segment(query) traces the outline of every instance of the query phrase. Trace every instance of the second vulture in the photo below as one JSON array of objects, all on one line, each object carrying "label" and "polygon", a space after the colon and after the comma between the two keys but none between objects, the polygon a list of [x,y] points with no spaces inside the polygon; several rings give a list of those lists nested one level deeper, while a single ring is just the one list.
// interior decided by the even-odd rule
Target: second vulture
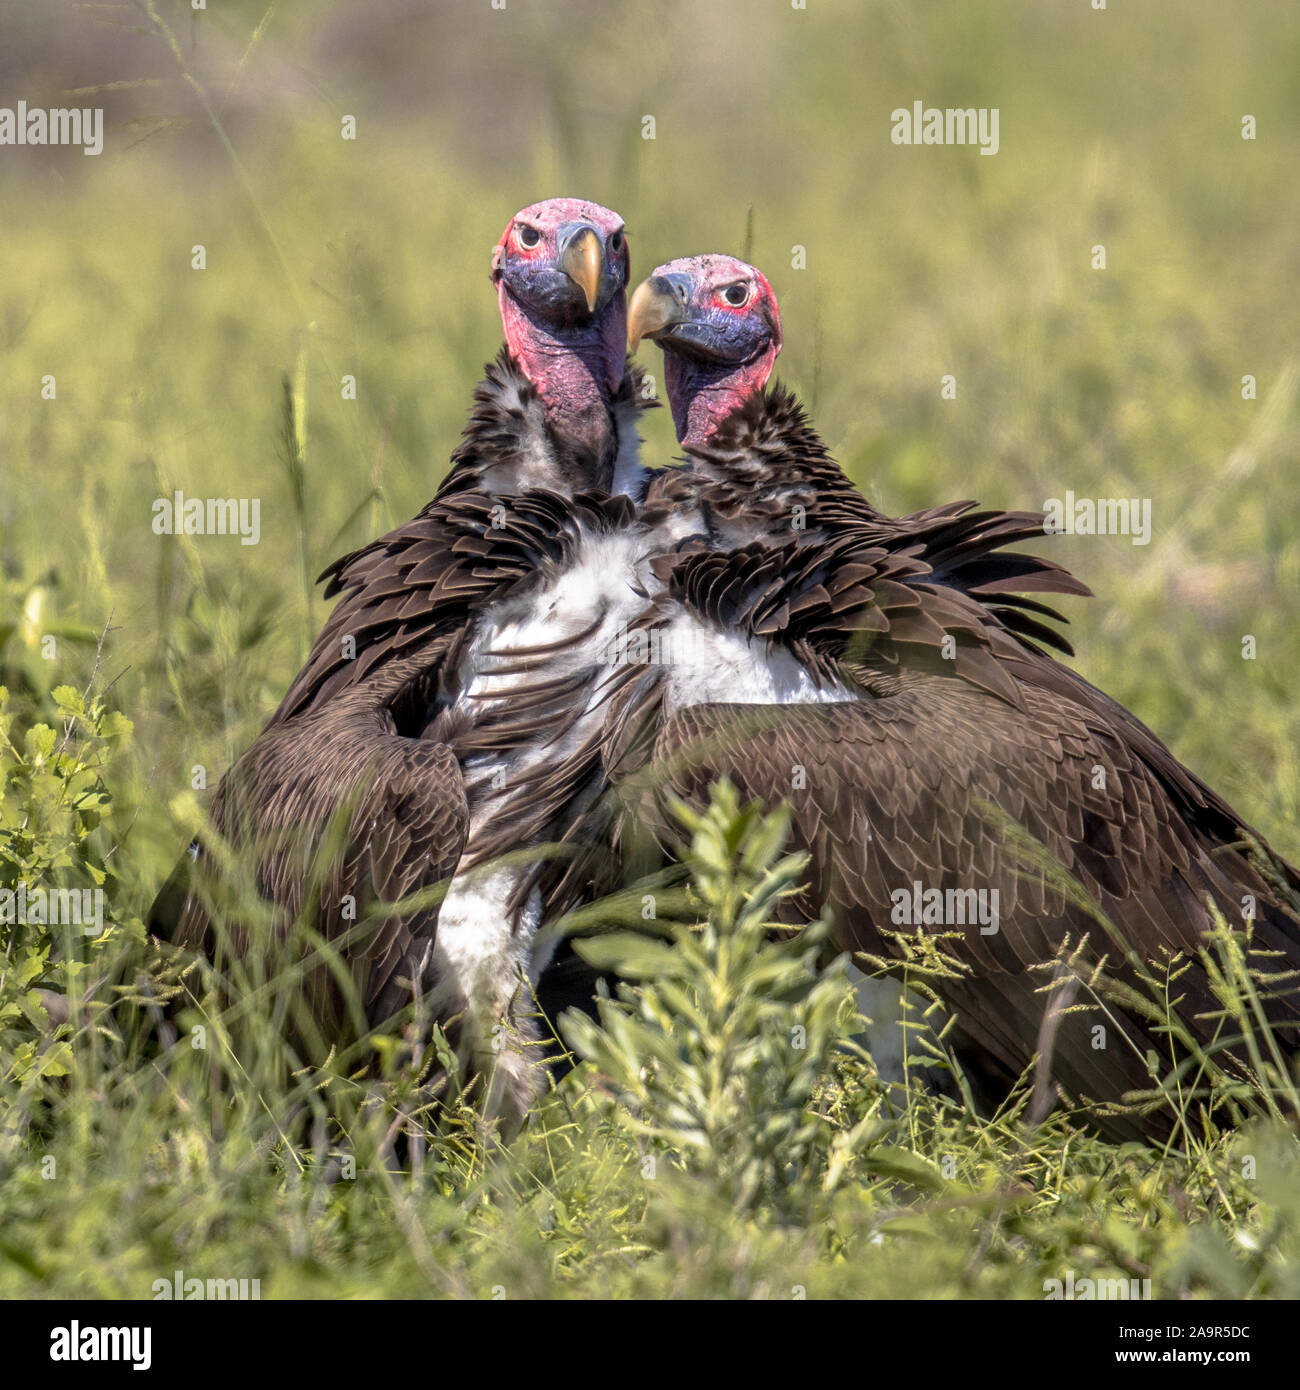
[{"label": "second vulture", "polygon": [[[1028,593],[1088,593],[1058,565],[1002,546],[1044,535],[1041,514],[978,513],[961,503],[894,520],[880,516],[850,485],[786,390],[765,386],[781,338],[777,304],[760,272],[728,257],[702,256],[661,266],[630,303],[630,336],[654,338],[664,351],[667,392],[689,466],[683,486],[703,513],[712,544],[661,565],[664,589],[638,622],[670,657],[626,676],[610,745],[623,750],[609,775],[627,784],[620,825],[654,824],[671,845],[670,793],[699,802],[726,775],[746,798],[791,805],[796,844],[811,855],[809,890],[797,913],[829,913],[836,947],[901,959],[909,932],[941,931],[958,973],[934,984],[956,1017],[957,1050],[976,1081],[1001,1094],[1036,1061],[1067,1098],[1115,1103],[1127,1092],[1150,1094],[1144,1106],[1102,1108],[1102,1126],[1129,1138],[1169,1134],[1172,1111],[1154,1091],[1198,1093],[1188,1051],[1198,1046],[1238,1077],[1254,1064],[1198,953],[1214,926],[1213,909],[1248,937],[1265,1013],[1289,1057],[1300,1042],[1300,926],[1294,906],[1300,878],[1221,797],[1181,764],[1147,727],[1045,650],[1070,650],[1051,625],[1059,616]],[[1159,974],[1168,964],[1170,1019],[1141,977]]]}]

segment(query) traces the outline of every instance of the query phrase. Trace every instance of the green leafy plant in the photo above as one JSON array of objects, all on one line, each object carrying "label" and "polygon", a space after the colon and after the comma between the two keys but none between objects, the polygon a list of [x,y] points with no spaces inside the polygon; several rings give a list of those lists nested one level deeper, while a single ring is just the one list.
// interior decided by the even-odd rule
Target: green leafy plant
[{"label": "green leafy plant", "polygon": [[[22,1083],[33,1071],[45,1079],[63,1075],[69,1061],[63,1026],[101,979],[121,940],[111,915],[118,870],[112,855],[116,842],[103,824],[112,800],[104,777],[109,762],[131,735],[131,722],[94,693],[60,685],[49,696],[60,717],[59,725],[19,720],[6,689],[0,686],[0,954],[0,1079]],[[85,903],[100,904],[101,911],[86,915]],[[60,1040],[52,1046],[51,1028],[60,1032]]]},{"label": "green leafy plant", "polygon": [[837,1134],[819,1107],[836,1054],[845,1050],[855,1008],[843,961],[822,970],[827,931],[820,921],[779,937],[774,926],[778,904],[798,891],[807,858],[780,854],[788,833],[789,813],[739,805],[735,787],[723,782],[701,813],[680,804],[676,811],[690,839],[688,859],[700,921],[672,924],[666,941],[621,932],[583,942],[578,948],[595,966],[614,970],[628,982],[600,1005],[600,1025],[580,1015],[569,1020],[565,1032],[576,1053],[592,1065],[619,1101],[621,1119],[667,1167],[688,1170],[737,1212],[769,1209],[792,1220],[810,1185],[826,1190],[836,1185],[820,1174],[844,1172],[842,1158],[856,1136]]}]

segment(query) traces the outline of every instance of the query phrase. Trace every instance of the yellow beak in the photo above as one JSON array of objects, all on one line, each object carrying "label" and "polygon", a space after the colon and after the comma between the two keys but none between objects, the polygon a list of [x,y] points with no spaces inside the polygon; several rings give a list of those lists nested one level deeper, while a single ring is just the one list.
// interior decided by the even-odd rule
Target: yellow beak
[{"label": "yellow beak", "polygon": [[588,312],[593,312],[597,304],[603,271],[603,248],[599,236],[591,228],[584,228],[575,234],[564,249],[559,260],[560,269],[583,291]]},{"label": "yellow beak", "polygon": [[683,319],[683,307],[678,297],[652,277],[640,283],[634,292],[628,307],[628,352],[635,352],[643,338],[650,337]]}]

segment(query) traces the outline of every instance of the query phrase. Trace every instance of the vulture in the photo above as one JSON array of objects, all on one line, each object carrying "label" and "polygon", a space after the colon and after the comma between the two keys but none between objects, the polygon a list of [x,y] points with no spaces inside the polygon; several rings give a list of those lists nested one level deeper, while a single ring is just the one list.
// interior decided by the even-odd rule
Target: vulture
[{"label": "vulture", "polygon": [[[223,962],[271,956],[270,942],[303,925],[331,944],[350,974],[360,1018],[325,958],[306,962],[293,1036],[317,1056],[388,1020],[418,997],[479,1075],[492,1060],[489,1106],[509,1121],[532,1099],[523,1050],[529,1030],[519,975],[535,984],[545,961],[529,954],[540,914],[534,866],[482,871],[488,857],[562,835],[570,789],[536,772],[554,738],[582,744],[583,729],[562,730],[562,662],[536,680],[495,655],[493,648],[555,640],[546,613],[592,602],[582,585],[600,580],[598,559],[585,542],[629,527],[642,486],[637,421],[647,395],[626,355],[626,309],[629,256],[622,218],[593,203],[561,197],[526,207],[510,220],[491,260],[506,345],[476,389],[468,422],[438,494],[413,520],[327,567],[325,595],[340,596],[301,670],[263,731],[223,778],[210,807],[215,836],[193,843],[150,910],[153,934]],[[253,868],[270,924],[251,922],[225,891],[229,865],[219,845]],[[492,1032],[505,1020],[523,1040],[503,1050]],[[225,893],[220,934],[212,918]],[[556,576],[576,590],[554,593]],[[391,906],[414,896],[411,910]]]},{"label": "vulture", "polygon": [[[626,301],[629,261],[622,219],[590,203],[555,198],[512,217],[492,257],[506,346],[477,389],[465,433],[435,499],[413,520],[330,566],[321,577],[338,601],[281,706],[213,798],[213,844],[193,843],[153,908],[154,932],[220,960],[266,954],[266,928],[225,907],[220,942],[211,917],[226,872],[220,841],[253,867],[275,937],[303,924],[334,945],[356,991],[358,1017],[328,963],[312,963],[304,978],[298,1032],[318,1052],[419,1006],[422,1021],[441,1025],[505,1129],[518,1125],[541,1085],[536,1010],[592,1001],[593,973],[547,929],[575,903],[621,885],[647,837],[675,852],[674,797],[698,803],[725,776],[750,800],[791,806],[793,840],[809,857],[807,892],[787,905],[790,925],[824,914],[835,950],[903,963],[919,933],[940,935],[949,966],[933,984],[954,1016],[952,1044],[979,1091],[995,1099],[1035,1064],[1048,1097],[1106,1102],[1098,1123],[1125,1138],[1168,1135],[1169,1107],[1113,1105],[1185,1064],[1174,1031],[1228,1065],[1245,1066],[1199,952],[1219,910],[1269,963],[1260,1006],[1292,1050],[1300,1017],[1291,975],[1300,963],[1300,925],[1290,906],[1298,875],[1141,723],[1055,658],[1071,652],[1043,595],[1089,594],[1061,565],[1015,547],[1044,537],[1043,516],[950,503],[895,519],[872,507],[837,465],[788,390],[768,383],[783,340],[777,299],[759,270],[726,256],[698,256],[662,266]],[[666,393],[685,461],[651,473],[640,461],[637,421],[648,395],[626,352],[648,337],[664,350]],[[1137,1001],[1148,961],[1176,959],[1171,1024]]]},{"label": "vulture", "polygon": [[[664,265],[635,291],[629,309],[629,342],[650,338],[663,349],[666,391],[687,463],[650,479],[642,512],[691,515],[678,545],[651,560],[655,583],[633,625],[653,658],[621,667],[608,703],[604,772],[620,793],[601,831],[617,844],[649,825],[667,850],[674,844],[671,797],[700,803],[716,780],[729,777],[745,799],[791,807],[794,844],[809,855],[809,885],[791,920],[827,915],[835,949],[901,963],[918,932],[940,936],[949,974],[932,982],[953,1016],[953,1047],[977,1090],[996,1100],[1034,1065],[1044,1111],[1058,1099],[1095,1102],[1096,1124],[1118,1138],[1167,1138],[1174,1125],[1159,1084],[1205,1098],[1185,1046],[1200,1046],[1232,1076],[1250,1060],[1199,953],[1218,912],[1247,938],[1260,981],[1260,1007],[1288,1055],[1299,1042],[1297,872],[1134,716],[1054,657],[1071,650],[1055,627],[1061,616],[1034,595],[1090,592],[1057,563],[1008,547],[1045,536],[1040,513],[978,511],[967,501],[890,519],[868,504],[834,462],[792,394],[767,380],[782,339],[777,302],[762,273],[727,256],[699,256]],[[1140,1002],[1166,972],[1171,1016]]]}]

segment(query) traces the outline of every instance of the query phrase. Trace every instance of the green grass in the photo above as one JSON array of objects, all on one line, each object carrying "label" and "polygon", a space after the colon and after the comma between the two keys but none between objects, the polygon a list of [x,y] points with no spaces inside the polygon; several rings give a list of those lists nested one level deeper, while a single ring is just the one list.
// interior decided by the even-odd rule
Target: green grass
[{"label": "green grass", "polygon": [[[113,928],[98,942],[0,932],[0,1295],[142,1295],[170,1273],[261,1277],[264,1296],[593,1295],[1040,1297],[1047,1277],[1150,1277],[1155,1295],[1295,1296],[1300,1182],[1286,1122],[1202,1135],[1181,1154],[1110,1146],[1060,1118],[1038,1128],[917,1093],[900,1105],[849,1043],[854,1024],[832,980],[814,998],[787,954],[766,961],[791,988],[736,1005],[756,1029],[803,1018],[810,1054],[767,1048],[736,1063],[762,1093],[720,1091],[690,1125],[618,1067],[685,1016],[662,996],[631,1005],[623,1046],[584,1035],[591,1055],[508,1147],[493,1145],[469,1108],[433,1116],[416,1171],[396,1168],[385,1147],[395,1116],[421,1099],[398,1074],[370,1091],[332,1070],[284,1076],[285,1050],[268,1026],[231,1054],[180,1047],[156,1062],[97,990],[53,1039],[30,990],[147,977],[165,991],[169,972],[143,954],[141,918],[216,780],[277,704],[325,610],[302,576],[417,510],[440,480],[482,364],[498,345],[487,253],[511,211],[536,197],[570,191],[617,206],[629,220],[636,273],[703,248],[750,253],[781,296],[787,344],[780,366],[859,485],[894,512],[962,496],[1016,508],[1061,495],[1150,497],[1153,540],[1062,538],[1052,547],[1098,594],[1069,606],[1080,671],[1135,711],[1289,857],[1296,858],[1300,561],[1295,227],[1300,223],[1300,13],[1285,3],[1046,9],[1035,4],[720,6],[707,26],[686,3],[601,20],[513,0],[399,26],[380,16],[350,44],[341,6],[322,21],[253,4],[158,8],[231,147],[146,15],[90,62],[53,63],[68,15],[26,13],[12,31],[33,87],[152,81],[102,97],[111,114],[105,155],[0,153],[0,682],[10,691],[0,752],[0,885],[35,875],[82,885],[102,875]],[[1001,153],[892,147],[888,111],[915,101],[1001,108]],[[154,536],[151,502],[176,491],[261,498],[262,541]],[[700,1058],[738,1044],[723,1013],[694,1023]],[[651,460],[674,456],[666,411],[646,425]],[[720,967],[705,952],[693,988]],[[284,436],[285,380],[296,412]],[[361,138],[338,138],[351,111]]]}]

